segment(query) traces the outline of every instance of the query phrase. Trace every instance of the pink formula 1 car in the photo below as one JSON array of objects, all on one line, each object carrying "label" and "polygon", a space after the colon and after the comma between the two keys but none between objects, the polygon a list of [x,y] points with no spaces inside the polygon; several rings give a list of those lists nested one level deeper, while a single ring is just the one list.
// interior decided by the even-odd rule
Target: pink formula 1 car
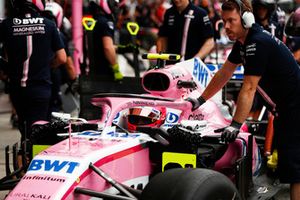
[{"label": "pink formula 1 car", "polygon": [[[69,137],[42,151],[32,159],[25,174],[14,188],[7,196],[6,200],[35,200],[39,199],[56,200],[112,199],[129,200],[167,200],[252,199],[266,199],[276,193],[269,183],[260,178],[261,156],[254,137],[249,133],[242,130],[235,142],[227,144],[220,141],[220,134],[213,131],[226,126],[230,123],[230,118],[222,116],[222,107],[214,101],[208,101],[196,111],[192,112],[190,102],[183,100],[189,97],[196,97],[201,93],[203,85],[210,76],[205,66],[200,60],[196,59],[169,66],[164,66],[164,59],[177,59],[177,55],[161,54],[149,54],[145,57],[152,59],[158,59],[158,66],[146,72],[142,79],[142,85],[148,93],[143,95],[110,93],[104,94],[96,94],[91,101],[93,105],[101,107],[103,113],[102,118],[87,122],[72,122],[69,127]],[[94,130],[74,131],[74,126],[82,126],[94,124]]]}]

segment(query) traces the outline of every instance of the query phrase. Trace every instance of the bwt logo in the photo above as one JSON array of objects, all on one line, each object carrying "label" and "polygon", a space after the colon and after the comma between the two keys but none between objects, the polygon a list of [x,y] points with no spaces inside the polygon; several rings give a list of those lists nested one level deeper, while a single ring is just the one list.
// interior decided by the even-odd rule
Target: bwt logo
[{"label": "bwt logo", "polygon": [[22,25],[37,24],[42,24],[44,20],[43,18],[27,18],[25,19],[13,18],[13,24],[18,25]]},{"label": "bwt logo", "polygon": [[202,86],[206,87],[208,83],[208,79],[210,78],[210,73],[207,67],[203,65],[197,60],[195,58],[193,73],[193,77],[198,81],[199,81]]},{"label": "bwt logo", "polygon": [[59,172],[64,171],[67,173],[71,174],[75,169],[75,168],[79,166],[79,163],[77,162],[65,161],[53,160],[49,160],[34,159],[31,163],[28,170],[31,171],[38,171],[40,170],[52,172]]},{"label": "bwt logo", "polygon": [[179,118],[179,116],[177,114],[173,113],[170,112],[170,114],[169,112],[166,118],[166,122],[169,123],[174,123],[178,122]]},{"label": "bwt logo", "polygon": [[118,123],[119,119],[121,115],[119,111],[115,117],[114,117],[113,121],[114,123]]}]

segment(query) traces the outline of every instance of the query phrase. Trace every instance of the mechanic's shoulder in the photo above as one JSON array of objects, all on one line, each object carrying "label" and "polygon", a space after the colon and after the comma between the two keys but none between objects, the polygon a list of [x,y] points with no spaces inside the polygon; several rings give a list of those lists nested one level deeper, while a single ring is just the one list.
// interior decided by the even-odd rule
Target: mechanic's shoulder
[{"label": "mechanic's shoulder", "polygon": [[13,18],[12,17],[8,17],[6,18],[1,18],[0,20],[0,24],[5,25],[11,23],[12,23]]},{"label": "mechanic's shoulder", "polygon": [[100,15],[95,18],[97,24],[100,25],[105,25],[111,21],[111,20],[106,17],[102,15]]},{"label": "mechanic's shoulder", "polygon": [[56,28],[56,26],[55,22],[45,17],[39,16],[39,17],[43,18],[43,22],[45,25],[49,27]]},{"label": "mechanic's shoulder", "polygon": [[203,8],[199,6],[197,6],[193,4],[191,5],[191,9],[193,9],[195,13],[202,15],[207,15],[208,14],[206,10]]},{"label": "mechanic's shoulder", "polygon": [[176,6],[172,6],[165,11],[165,16],[168,16],[172,14],[175,14],[177,11],[175,7]]},{"label": "mechanic's shoulder", "polygon": [[253,29],[249,32],[250,36],[249,34],[249,40],[257,42],[262,42],[267,41],[271,39],[271,33],[268,32],[260,27],[258,26],[260,25],[255,24],[256,27],[251,28]]}]

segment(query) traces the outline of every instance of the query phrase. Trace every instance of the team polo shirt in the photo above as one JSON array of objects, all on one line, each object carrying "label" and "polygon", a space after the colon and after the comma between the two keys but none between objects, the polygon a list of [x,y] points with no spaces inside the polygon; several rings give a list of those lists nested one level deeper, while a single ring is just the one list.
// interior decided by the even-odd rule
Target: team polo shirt
[{"label": "team polo shirt", "polygon": [[249,75],[260,76],[261,78],[259,84],[262,88],[276,104],[279,111],[293,108],[295,106],[299,107],[300,93],[300,70],[292,54],[289,50],[280,40],[273,36],[268,32],[264,30],[258,25],[254,24],[252,28],[250,29],[243,46],[238,40],[234,45],[232,50],[228,58],[229,61],[236,64],[242,63],[245,69],[244,74],[245,76]]},{"label": "team polo shirt", "polygon": [[28,14],[28,16],[7,18],[0,25],[0,42],[3,42],[8,58],[9,65],[8,74],[11,84],[15,86],[27,87],[34,86],[51,85],[50,64],[54,56],[56,51],[64,48],[64,45],[59,35],[57,28],[53,22],[37,14]]},{"label": "team polo shirt", "polygon": [[[181,13],[177,11],[175,6],[168,9],[165,14],[164,19],[163,25],[160,27],[158,35],[162,37],[168,37],[167,49],[167,53],[171,53],[180,54],[181,52],[181,48],[184,29],[184,25],[187,17],[191,19],[188,31],[186,47],[185,55],[185,59],[189,59],[194,57],[199,51],[207,38],[213,37],[213,31],[212,26],[206,11],[205,10],[190,3],[189,4],[186,9]],[[193,10],[193,14],[190,16],[188,14],[190,10]]]},{"label": "team polo shirt", "polygon": [[94,66],[91,66],[90,70],[90,74],[107,75],[112,75],[112,71],[110,65],[110,64],[105,55],[103,42],[102,41],[103,37],[107,36],[112,38],[113,40],[114,36],[114,24],[112,20],[109,16],[100,15],[96,17],[95,16],[96,22],[96,24],[93,31],[93,48],[94,48],[93,52],[94,56],[93,60],[94,62]]}]

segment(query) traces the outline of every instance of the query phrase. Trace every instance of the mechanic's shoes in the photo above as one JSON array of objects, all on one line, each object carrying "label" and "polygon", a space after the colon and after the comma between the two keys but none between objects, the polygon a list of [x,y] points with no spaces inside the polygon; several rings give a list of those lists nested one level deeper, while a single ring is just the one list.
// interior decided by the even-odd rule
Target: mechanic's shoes
[{"label": "mechanic's shoes", "polygon": [[117,62],[116,64],[112,65],[112,67],[114,75],[114,80],[117,81],[121,81],[123,78],[123,76],[119,69],[119,66]]}]

